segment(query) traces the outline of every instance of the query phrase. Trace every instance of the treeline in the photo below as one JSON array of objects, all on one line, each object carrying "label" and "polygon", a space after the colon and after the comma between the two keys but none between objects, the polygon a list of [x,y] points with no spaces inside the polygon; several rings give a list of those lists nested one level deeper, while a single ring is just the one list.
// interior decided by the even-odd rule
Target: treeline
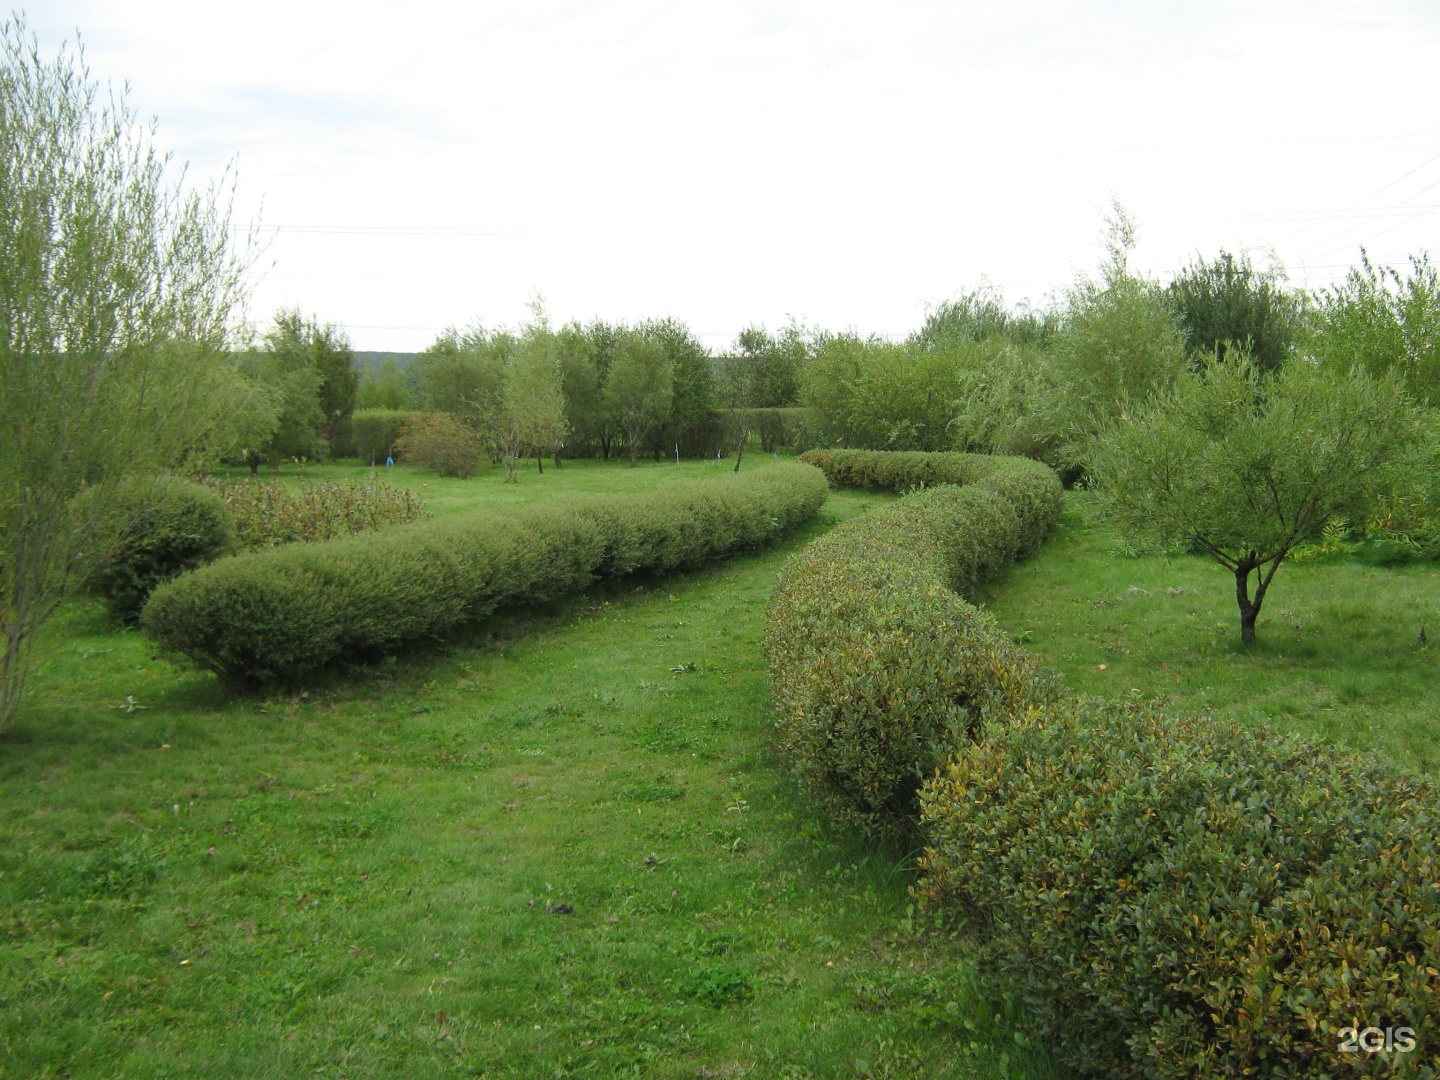
[{"label": "treeline", "polygon": [[[416,460],[465,475],[486,455],[514,471],[524,458],[611,457],[709,456],[743,452],[749,437],[759,437],[765,450],[835,448],[1000,453],[1036,457],[1072,481],[1084,476],[1094,436],[1131,409],[1218,361],[1239,357],[1269,375],[1298,360],[1346,371],[1355,364],[1376,378],[1393,372],[1428,407],[1440,394],[1440,285],[1428,256],[1418,256],[1403,270],[1374,266],[1362,250],[1361,263],[1339,285],[1313,292],[1291,288],[1281,268],[1256,266],[1245,253],[1198,257],[1165,282],[1138,273],[1128,264],[1135,230],[1117,209],[1102,263],[1044,308],[1007,304],[999,290],[981,288],[935,306],[917,331],[900,341],[791,323],[776,332],[751,325],[717,356],[682,322],[670,317],[629,324],[596,320],[553,327],[539,303],[519,328],[448,329],[403,369],[390,360],[356,373],[343,331],[284,311],[258,347],[243,354],[239,365],[250,403],[234,455],[248,461],[390,453],[404,425],[426,413],[427,422],[410,441]],[[371,438],[357,441],[351,422],[356,409],[369,416]],[[392,433],[377,448],[375,424]]]},{"label": "treeline", "polygon": [[757,326],[745,329],[727,354],[715,357],[684,323],[672,318],[646,320],[632,325],[597,320],[554,327],[537,304],[529,321],[517,330],[479,326],[447,330],[403,371],[390,361],[366,373],[358,388],[358,404],[365,412],[446,414],[460,429],[444,424],[422,434],[427,459],[436,429],[451,443],[465,441],[467,431],[498,461],[513,465],[525,457],[578,457],[706,456],[737,449],[753,433],[768,451],[806,441],[800,417],[775,414],[799,403],[799,377],[811,350],[803,330],[793,325],[774,335]]}]

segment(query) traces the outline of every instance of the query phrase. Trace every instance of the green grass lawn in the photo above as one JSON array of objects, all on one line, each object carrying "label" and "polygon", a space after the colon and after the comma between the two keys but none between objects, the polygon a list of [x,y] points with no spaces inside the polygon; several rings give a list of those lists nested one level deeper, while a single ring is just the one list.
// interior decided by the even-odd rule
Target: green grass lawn
[{"label": "green grass lawn", "polygon": [[[835,492],[818,520],[780,547],[677,578],[631,582],[484,624],[469,639],[340,675],[305,695],[233,698],[208,674],[176,668],[91,601],[73,600],[44,632],[21,721],[0,743],[0,1076],[967,1077],[1056,1076],[1041,1054],[1016,1042],[1012,1012],[976,985],[962,940],[928,926],[910,907],[911,853],[876,850],[830,832],[771,753],[767,687],[761,652],[765,596],[785,557],[838,521],[888,501],[875,493]],[[721,475],[705,466],[569,464],[506,487],[498,469],[469,481],[440,481],[395,469],[395,483],[422,484],[434,512],[554,497],[576,490],[646,490],[676,475]],[[311,475],[362,475],[340,466]]]},{"label": "green grass lawn", "polygon": [[1203,712],[1310,734],[1348,748],[1369,750],[1405,769],[1440,772],[1440,712],[1435,705],[1440,678],[1440,570],[1426,564],[1389,568],[1368,565],[1353,556],[1280,567],[1266,598],[1252,651],[1241,646],[1233,575],[1205,556],[1127,557],[1113,533],[1098,521],[1091,494],[1068,492],[1060,531],[1037,556],[1008,570],[985,587],[980,596],[1006,629],[1062,672],[1073,690],[1106,698],[1160,697],[1176,710]]}]

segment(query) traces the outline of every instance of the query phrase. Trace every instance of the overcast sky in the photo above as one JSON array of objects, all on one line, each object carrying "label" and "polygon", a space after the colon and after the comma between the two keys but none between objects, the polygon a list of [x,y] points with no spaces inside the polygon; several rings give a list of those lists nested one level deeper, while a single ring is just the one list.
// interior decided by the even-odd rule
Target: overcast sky
[{"label": "overcast sky", "polygon": [[256,1],[224,5],[152,0],[46,0],[27,14],[47,53],[80,33],[94,77],[131,86],[131,101],[197,181],[238,166],[237,222],[259,221],[269,244],[256,269],[251,316],[262,322],[282,303],[345,325],[357,349],[420,349],[448,324],[516,324],[538,290],[555,320],[676,315],[718,349],[748,323],[787,321],[900,336],[919,325],[927,306],[988,280],[1010,300],[1044,301],[1098,262],[1101,213],[1114,195],[1140,223],[1137,265],[1164,278],[1196,254],[1248,247],[1260,262],[1274,254],[1298,284],[1325,285],[1357,260],[1361,243],[1384,264],[1440,247],[1440,3],[1363,0],[890,2],[701,3]]}]

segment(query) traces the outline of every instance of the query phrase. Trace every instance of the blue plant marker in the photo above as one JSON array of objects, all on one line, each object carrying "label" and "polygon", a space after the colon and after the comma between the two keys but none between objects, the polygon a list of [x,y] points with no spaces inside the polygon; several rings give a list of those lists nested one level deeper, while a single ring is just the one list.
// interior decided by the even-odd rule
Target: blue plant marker
[{"label": "blue plant marker", "polygon": [[395,464],[394,460],[392,456],[387,455],[385,464],[387,468],[392,468]]}]

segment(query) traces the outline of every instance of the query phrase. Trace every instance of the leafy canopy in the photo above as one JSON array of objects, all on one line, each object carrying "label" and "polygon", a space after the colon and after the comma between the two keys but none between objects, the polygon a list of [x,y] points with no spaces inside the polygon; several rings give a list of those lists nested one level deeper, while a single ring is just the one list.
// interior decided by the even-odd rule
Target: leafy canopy
[{"label": "leafy canopy", "polygon": [[[1185,376],[1171,389],[1111,425],[1097,441],[1090,455],[1092,477],[1109,513],[1132,539],[1199,548],[1235,574],[1244,640],[1253,641],[1254,622],[1276,569],[1297,545],[1318,538],[1328,521],[1359,518],[1391,489],[1420,433],[1419,417],[1398,377],[1374,378],[1358,368],[1341,377],[1310,362],[1293,362],[1271,376],[1262,372],[1246,354],[1234,352],[1212,360],[1202,376]],[[1258,574],[1256,595],[1249,596],[1250,574]]]}]

